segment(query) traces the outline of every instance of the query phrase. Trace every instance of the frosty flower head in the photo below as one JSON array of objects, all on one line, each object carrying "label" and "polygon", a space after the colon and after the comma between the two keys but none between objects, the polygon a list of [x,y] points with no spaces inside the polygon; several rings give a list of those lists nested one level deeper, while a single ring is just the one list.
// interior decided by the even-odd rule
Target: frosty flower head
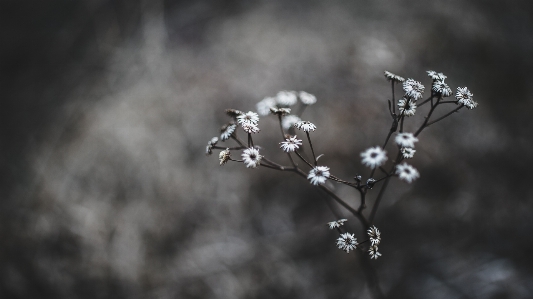
[{"label": "frosty flower head", "polygon": [[414,142],[418,142],[418,138],[416,137],[411,133],[399,133],[395,138],[395,143],[401,147],[415,148]]},{"label": "frosty flower head", "polygon": [[249,112],[241,114],[237,116],[237,122],[242,125],[245,124],[250,124],[257,125],[257,124],[259,120],[259,116],[257,113],[250,111]]},{"label": "frosty flower head", "polygon": [[260,130],[256,124],[250,123],[243,123],[242,126],[243,130],[247,133],[256,133],[260,131]]},{"label": "frosty flower head", "polygon": [[287,130],[293,126],[294,126],[294,124],[302,120],[297,116],[295,115],[286,115],[288,116],[284,116],[282,120],[282,125],[283,129]]},{"label": "frosty flower head", "polygon": [[206,155],[211,155],[212,153],[212,149],[218,142],[218,137],[213,137],[208,143],[206,147]]},{"label": "frosty flower head", "polygon": [[235,119],[240,115],[245,113],[241,111],[236,109],[226,109],[226,114]]},{"label": "frosty flower head", "polygon": [[227,124],[222,127],[221,130],[220,140],[225,141],[229,139],[232,135],[234,132],[237,126],[236,124],[230,123],[231,124]]},{"label": "frosty flower head", "polygon": [[403,82],[406,80],[402,77],[394,74],[388,71],[384,71],[384,75],[387,80],[389,81],[393,81],[398,83]]},{"label": "frosty flower head", "polygon": [[443,81],[448,77],[443,74],[444,73],[438,73],[434,71],[430,70],[431,71],[427,71],[428,76],[434,80],[438,80]]},{"label": "frosty flower head", "polygon": [[323,166],[316,166],[311,170],[306,178],[310,180],[311,184],[315,185],[324,184],[329,176],[330,176],[329,167]]},{"label": "frosty flower head", "polygon": [[277,93],[276,100],[279,105],[286,106],[291,106],[296,104],[297,102],[297,96],[295,92],[293,91],[281,91]]},{"label": "frosty flower head", "polygon": [[448,97],[452,95],[453,93],[450,87],[443,81],[439,80],[435,80],[432,87],[433,91],[437,93],[442,95],[444,97]]},{"label": "frosty flower head", "polygon": [[406,93],[406,95],[410,97],[415,100],[422,98],[422,94],[424,91],[425,87],[419,82],[409,78],[405,81],[403,83],[403,88]]},{"label": "frosty flower head", "polygon": [[336,244],[338,248],[343,250],[347,252],[348,253],[353,250],[355,250],[355,249],[358,244],[357,240],[354,236],[354,234],[344,233],[345,234],[341,234],[339,238],[337,239]]},{"label": "frosty flower head", "polygon": [[404,97],[398,101],[398,105],[400,113],[402,113],[406,116],[413,116],[415,115],[417,106],[416,107],[416,102],[411,100]]},{"label": "frosty flower head", "polygon": [[464,104],[466,107],[466,104],[473,100],[473,94],[469,91],[467,87],[458,87],[457,90],[455,97],[456,97],[457,101],[460,104]]},{"label": "frosty flower head", "polygon": [[326,223],[328,224],[330,229],[338,228],[339,227],[345,224],[343,223],[347,221],[347,219],[341,219],[339,220]]},{"label": "frosty flower head", "polygon": [[302,146],[302,140],[300,140],[295,137],[297,137],[296,135],[285,139],[286,141],[279,143],[281,144],[280,148],[284,150],[282,151],[289,152],[293,152],[297,149],[298,149],[301,144]]},{"label": "frosty flower head", "polygon": [[299,121],[294,124],[294,127],[305,132],[314,131],[316,130],[316,126],[312,123],[308,121]]},{"label": "frosty flower head", "polygon": [[219,154],[220,166],[221,166],[227,163],[227,162],[230,158],[230,152],[229,148],[226,148],[226,149],[220,152]]},{"label": "frosty flower head", "polygon": [[269,109],[272,114],[281,115],[283,115],[282,116],[290,114],[291,110],[290,108],[281,108],[273,107]]},{"label": "frosty flower head", "polygon": [[399,177],[400,179],[404,180],[409,183],[410,183],[415,180],[419,177],[419,172],[413,167],[405,163],[401,164],[396,166],[396,173]]},{"label": "frosty flower head", "polygon": [[299,96],[301,102],[305,105],[311,105],[315,104],[317,100],[315,96],[311,94],[304,91],[300,91]]},{"label": "frosty flower head", "polygon": [[472,100],[470,101],[466,104],[465,105],[467,108],[471,110],[477,107],[478,105],[478,103]]},{"label": "frosty flower head", "polygon": [[247,168],[255,168],[260,165],[260,160],[261,162],[262,157],[259,153],[259,150],[255,148],[247,148],[249,149],[245,149],[241,155],[242,158],[244,163],[245,163]]},{"label": "frosty flower head", "polygon": [[381,253],[378,252],[378,246],[374,245],[372,245],[369,249],[368,251],[371,259],[377,259],[380,255],[381,257]]},{"label": "frosty flower head", "polygon": [[367,149],[359,155],[362,157],[362,163],[366,166],[367,166],[371,168],[375,168],[382,165],[387,159],[386,152],[378,146]]},{"label": "frosty flower head", "polygon": [[413,157],[416,151],[412,148],[407,147],[403,147],[402,149],[401,147],[401,152],[403,156],[404,159],[414,158]]},{"label": "frosty flower head", "polygon": [[370,239],[372,246],[378,246],[381,240],[380,232],[374,225],[367,230],[367,233],[370,238]]},{"label": "frosty flower head", "polygon": [[265,98],[256,104],[256,108],[259,115],[264,116],[268,115],[270,113],[270,109],[272,108],[276,108],[276,99],[272,97],[267,97]]}]

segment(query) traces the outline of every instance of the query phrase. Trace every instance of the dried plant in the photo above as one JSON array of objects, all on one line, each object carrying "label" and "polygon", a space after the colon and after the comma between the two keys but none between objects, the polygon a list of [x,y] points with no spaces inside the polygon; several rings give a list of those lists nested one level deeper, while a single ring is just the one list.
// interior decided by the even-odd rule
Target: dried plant
[{"label": "dried plant", "polygon": [[[370,147],[360,154],[362,164],[371,170],[366,179],[355,173],[353,181],[345,180],[334,175],[329,167],[317,164],[321,155],[316,156],[310,136],[318,129],[312,122],[300,119],[302,114],[308,106],[314,105],[317,101],[315,96],[307,92],[281,91],[274,97],[266,97],[256,105],[257,113],[250,111],[246,113],[235,109],[227,109],[226,113],[231,117],[231,121],[222,127],[220,138],[214,137],[207,143],[206,154],[211,154],[213,149],[220,149],[219,157],[221,165],[225,165],[228,161],[244,163],[247,168],[255,168],[262,167],[274,170],[292,172],[309,180],[310,184],[321,189],[356,218],[367,233],[368,239],[359,243],[353,233],[344,231],[343,226],[347,219],[341,219],[327,223],[330,229],[334,229],[340,234],[336,241],[336,246],[347,253],[357,250],[368,254],[370,259],[376,259],[382,255],[378,250],[381,240],[381,233],[373,222],[391,178],[396,177],[408,183],[414,182],[420,175],[416,169],[404,161],[413,158],[416,152],[415,145],[421,132],[428,127],[464,108],[473,109],[479,105],[473,99],[473,94],[465,87],[458,87],[454,100],[446,100],[454,93],[444,80],[448,77],[443,74],[432,71],[426,72],[433,82],[429,97],[422,100],[425,88],[422,83],[413,79],[406,79],[385,70],[385,78],[391,82],[392,98],[388,103],[391,125],[384,143]],[[274,161],[261,152],[261,147],[254,143],[253,135],[260,132],[258,124],[261,116],[272,115],[278,119],[281,136],[280,148],[287,156],[289,164],[284,165]],[[351,187],[359,193],[360,198],[359,207],[351,206],[325,185],[328,180]],[[422,123],[414,133],[404,131],[404,124],[408,118],[417,114],[423,105],[429,106]],[[371,209],[367,210],[367,200],[371,190],[380,187]],[[455,108],[443,113],[440,117],[431,118],[438,107],[446,107],[455,103]],[[306,138],[313,159],[305,159],[303,152],[304,142]],[[398,83],[402,84],[404,94],[398,101],[395,96],[395,87]],[[389,142],[394,133],[394,147],[390,151],[395,153],[390,160],[385,147],[393,147]],[[226,141],[230,139],[236,142],[234,146],[219,146],[218,141]],[[378,285],[371,286],[375,297],[382,297]],[[246,136],[245,141],[238,136],[237,126],[242,128]],[[231,155],[235,151],[240,151],[240,160]],[[376,284],[376,280],[369,276],[369,284]],[[298,135],[305,135],[304,139],[299,139]],[[300,113],[291,114],[293,110]]]}]

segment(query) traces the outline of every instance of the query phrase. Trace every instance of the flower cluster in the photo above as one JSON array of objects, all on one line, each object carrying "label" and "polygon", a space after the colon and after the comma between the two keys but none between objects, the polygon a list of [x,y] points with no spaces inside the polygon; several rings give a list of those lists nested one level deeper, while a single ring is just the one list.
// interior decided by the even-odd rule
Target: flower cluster
[{"label": "flower cluster", "polygon": [[[427,75],[432,79],[430,97],[422,101],[425,88],[422,83],[411,78],[406,79],[385,70],[384,75],[393,87],[392,99],[389,103],[389,107],[392,123],[383,145],[370,147],[360,153],[361,163],[370,169],[367,178],[359,174],[354,175],[355,182],[342,179],[332,174],[330,167],[318,164],[318,160],[322,155],[316,155],[310,133],[318,130],[315,124],[300,117],[306,106],[313,105],[317,102],[316,96],[304,91],[281,91],[272,97],[266,97],[256,104],[257,112],[227,109],[226,113],[232,119],[220,129],[220,137],[213,137],[206,146],[206,154],[211,155],[214,149],[219,149],[219,165],[226,165],[229,161],[242,163],[248,168],[256,168],[260,167],[282,171],[289,171],[306,178],[311,185],[323,191],[354,215],[366,227],[371,223],[387,184],[388,180],[395,177],[410,184],[421,176],[418,170],[403,161],[413,158],[416,152],[415,145],[419,140],[419,135],[423,129],[465,107],[471,110],[479,105],[473,99],[473,95],[467,87],[458,87],[455,95],[456,101],[442,99],[453,95],[452,91],[445,81],[448,76],[434,71],[427,71]],[[282,136],[279,147],[286,159],[285,165],[281,162],[274,162],[260,153],[261,147],[254,144],[254,137],[260,135],[259,123],[260,117],[271,115],[279,122]],[[359,244],[353,233],[343,232],[343,226],[347,219],[341,219],[327,223],[330,229],[335,229],[341,234],[336,240],[336,246],[348,253],[358,248],[364,252],[368,252],[371,259],[376,259],[382,255],[377,249],[381,242],[381,233],[375,225],[368,228],[367,232],[369,244],[368,249],[361,246],[365,241]],[[360,193],[358,209],[353,207],[336,195],[331,187],[334,183],[345,184]],[[415,116],[416,112],[427,102],[430,106],[421,126],[413,133],[404,131],[404,123],[408,117]],[[372,210],[368,219],[365,213],[367,195],[375,186],[381,186],[377,199],[371,206]],[[431,121],[431,117],[436,108],[450,103],[459,105],[456,108]],[[400,82],[404,93],[397,103],[399,115],[396,114],[394,94],[394,87]],[[230,140],[237,142],[237,147],[218,146],[219,141],[224,142]],[[231,157],[231,151],[242,150],[239,161]],[[295,130],[303,131],[304,140],[298,139]],[[387,151],[394,151],[392,158],[388,160]],[[238,135],[242,131],[247,135],[242,140]],[[317,132],[327,131],[322,129]]]}]

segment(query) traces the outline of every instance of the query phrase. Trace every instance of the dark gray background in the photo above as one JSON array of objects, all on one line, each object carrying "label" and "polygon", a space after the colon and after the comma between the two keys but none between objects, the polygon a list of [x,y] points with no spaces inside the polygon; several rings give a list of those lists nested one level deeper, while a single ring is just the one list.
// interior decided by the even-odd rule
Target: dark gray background
[{"label": "dark gray background", "polygon": [[[205,145],[227,119],[224,108],[254,109],[256,102],[283,89],[304,90],[316,95],[319,102],[303,115],[319,127],[314,136],[316,152],[326,154],[320,161],[346,180],[357,172],[368,175],[359,158],[360,151],[383,142],[389,126],[386,111],[391,88],[381,74],[386,70],[430,84],[425,71],[431,69],[446,73],[450,87],[467,86],[481,106],[473,111],[464,110],[422,132],[413,164],[422,175],[412,186],[393,179],[375,222],[382,232],[381,258],[374,262],[382,290],[391,298],[532,298],[533,292],[531,165],[533,30],[531,1],[311,1],[3,1],[0,5],[0,117],[2,136],[0,147],[0,298],[366,298],[370,296],[355,254],[346,254],[334,247],[335,235],[324,224],[334,219],[321,194],[300,177],[264,169],[249,170],[235,163],[219,168],[216,156],[204,157]],[[275,119],[264,118],[257,141],[274,161],[287,162],[277,147]],[[358,204],[354,193],[337,185],[335,190],[351,204]],[[361,228],[352,216],[347,228],[362,238]],[[405,126],[413,131],[423,119],[419,116]]]}]

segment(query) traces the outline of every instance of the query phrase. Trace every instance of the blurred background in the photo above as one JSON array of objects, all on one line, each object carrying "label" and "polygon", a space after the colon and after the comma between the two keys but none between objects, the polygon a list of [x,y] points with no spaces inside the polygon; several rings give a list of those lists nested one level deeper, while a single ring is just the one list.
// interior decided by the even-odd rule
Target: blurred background
[{"label": "blurred background", "polygon": [[[281,90],[304,90],[316,95],[319,102],[305,111],[303,118],[319,126],[313,137],[316,152],[326,154],[320,160],[336,175],[349,180],[356,174],[370,175],[359,159],[359,152],[383,142],[391,123],[386,112],[391,86],[383,77],[384,70],[424,82],[427,96],[430,82],[425,70],[443,71],[452,90],[467,85],[480,107],[472,111],[464,109],[421,133],[412,164],[422,173],[413,185],[392,179],[374,223],[382,231],[381,258],[373,261],[382,291],[391,298],[533,298],[532,190],[530,186],[532,159],[533,18],[531,1],[419,1],[318,1],[206,1],[120,0],[78,1],[52,0],[48,1],[3,1],[0,5],[0,96],[2,104],[0,111],[0,298],[372,298],[356,254],[346,254],[335,247],[336,233],[327,229],[326,222],[335,220],[324,195],[300,177],[263,168],[247,169],[241,164],[218,165],[218,153],[205,157],[205,145],[228,120],[223,109],[255,110],[256,102]],[[280,141],[274,117],[260,120],[261,133],[255,139],[273,161],[289,163],[276,145]],[[354,207],[359,198],[352,190],[331,184],[337,193]],[[363,239],[364,233],[356,219],[345,213],[347,229]],[[423,121],[422,114],[407,121],[406,130],[414,131]],[[369,194],[369,205],[378,191]]]}]

